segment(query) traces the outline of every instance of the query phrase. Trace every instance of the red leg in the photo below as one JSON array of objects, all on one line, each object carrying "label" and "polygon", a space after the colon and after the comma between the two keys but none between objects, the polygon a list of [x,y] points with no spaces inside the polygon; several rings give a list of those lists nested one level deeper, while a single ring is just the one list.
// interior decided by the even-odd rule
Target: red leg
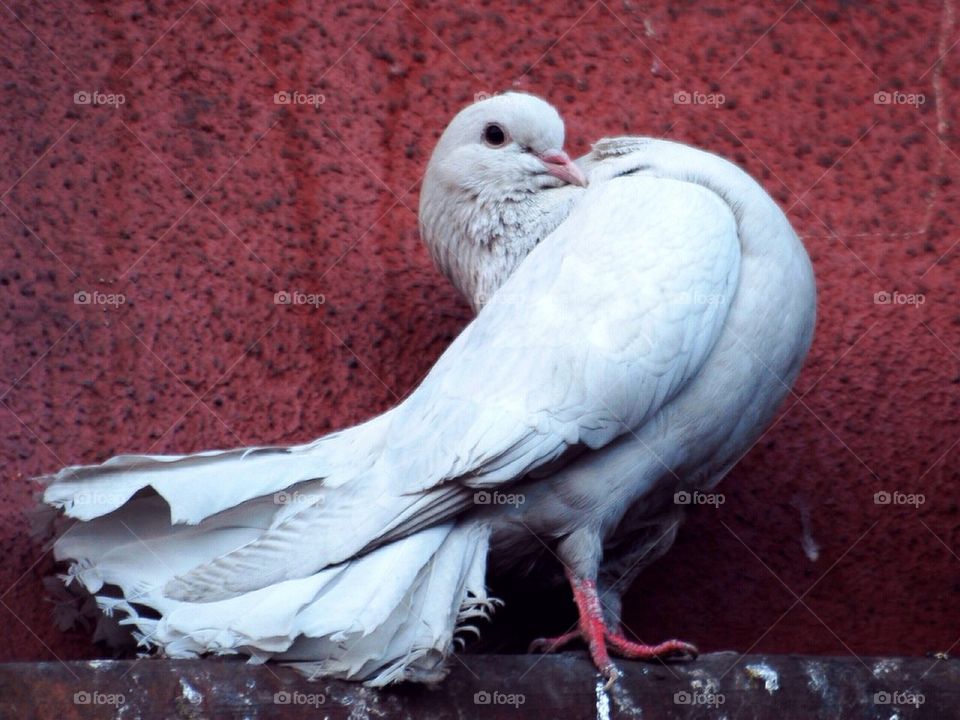
[{"label": "red leg", "polygon": [[567,575],[573,591],[574,599],[579,611],[579,623],[580,631],[588,646],[592,660],[599,671],[608,680],[607,687],[611,685],[620,675],[609,656],[605,641],[606,630],[603,619],[602,610],[596,590],[595,581],[577,578],[568,570]]}]

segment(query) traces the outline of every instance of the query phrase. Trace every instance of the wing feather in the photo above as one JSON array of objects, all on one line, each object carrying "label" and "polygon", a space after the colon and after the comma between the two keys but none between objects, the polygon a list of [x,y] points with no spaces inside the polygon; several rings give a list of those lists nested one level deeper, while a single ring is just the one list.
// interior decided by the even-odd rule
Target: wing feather
[{"label": "wing feather", "polygon": [[176,579],[169,589],[194,599],[250,590],[269,582],[303,576],[418,529],[464,511],[470,505],[465,488],[489,488],[508,483],[554,461],[575,445],[598,448],[643,425],[699,371],[718,338],[737,285],[741,251],[732,209],[718,195],[697,184],[668,179],[628,175],[592,186],[566,221],[534,250],[433,367],[421,385],[393,412],[380,456],[370,471],[351,482],[355,495],[335,514],[329,505],[309,505],[244,547]]}]

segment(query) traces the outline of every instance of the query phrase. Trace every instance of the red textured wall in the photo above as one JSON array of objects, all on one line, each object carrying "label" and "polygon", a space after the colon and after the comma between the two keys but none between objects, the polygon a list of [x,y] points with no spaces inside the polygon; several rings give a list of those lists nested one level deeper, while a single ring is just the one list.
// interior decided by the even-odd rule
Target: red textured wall
[{"label": "red textured wall", "polygon": [[[758,177],[784,208],[807,243],[820,282],[819,324],[810,360],[779,421],[725,481],[723,507],[696,509],[671,554],[641,576],[628,598],[627,625],[647,641],[680,634],[708,649],[874,654],[946,650],[960,635],[960,539],[956,494],[960,353],[957,104],[952,101],[960,75],[960,27],[952,5],[806,1],[751,4],[674,2],[484,3],[465,10],[460,3],[239,3],[181,0],[174,2],[14,2],[0,10],[2,176],[0,180],[0,293],[3,299],[0,372],[0,552],[0,657],[11,660],[86,657],[99,652],[84,634],[55,631],[40,586],[52,563],[28,534],[34,475],[128,451],[181,453],[242,444],[299,442],[379,413],[407,394],[469,318],[468,308],[432,267],[415,227],[418,183],[437,135],[456,110],[479,94],[515,87],[547,96],[567,119],[569,149],[578,155],[602,135],[629,133],[671,137],[724,154]],[[505,616],[516,638],[528,628],[545,629],[544,612],[517,604]],[[281,89],[324,95],[322,106],[279,106],[272,100]],[[273,294],[284,289],[324,295],[320,306],[277,306]],[[74,104],[74,93],[85,90],[124,95],[119,107]],[[923,493],[923,505],[876,505],[874,492]],[[875,293],[922,294],[923,304],[876,304]],[[676,104],[680,92],[714,95],[715,104]],[[875,103],[877,91],[902,91],[892,104]],[[76,304],[78,291],[101,293],[94,304]],[[570,612],[563,594],[548,617]],[[126,298],[121,306],[97,304],[113,293]]]}]

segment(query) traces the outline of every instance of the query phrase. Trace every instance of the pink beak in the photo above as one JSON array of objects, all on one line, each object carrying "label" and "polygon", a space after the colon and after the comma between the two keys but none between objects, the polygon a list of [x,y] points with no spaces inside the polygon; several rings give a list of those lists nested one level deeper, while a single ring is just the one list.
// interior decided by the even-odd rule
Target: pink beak
[{"label": "pink beak", "polygon": [[546,167],[549,174],[567,183],[583,187],[587,187],[587,179],[581,170],[570,158],[563,150],[550,150],[538,156]]}]

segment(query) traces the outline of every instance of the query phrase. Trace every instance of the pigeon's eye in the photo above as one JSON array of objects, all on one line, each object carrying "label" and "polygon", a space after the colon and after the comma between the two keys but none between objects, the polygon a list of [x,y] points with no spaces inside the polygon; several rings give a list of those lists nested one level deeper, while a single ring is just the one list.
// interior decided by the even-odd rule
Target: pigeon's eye
[{"label": "pigeon's eye", "polygon": [[502,146],[506,143],[507,139],[506,133],[500,125],[493,123],[486,126],[483,133],[483,140],[488,146],[496,148]]}]

